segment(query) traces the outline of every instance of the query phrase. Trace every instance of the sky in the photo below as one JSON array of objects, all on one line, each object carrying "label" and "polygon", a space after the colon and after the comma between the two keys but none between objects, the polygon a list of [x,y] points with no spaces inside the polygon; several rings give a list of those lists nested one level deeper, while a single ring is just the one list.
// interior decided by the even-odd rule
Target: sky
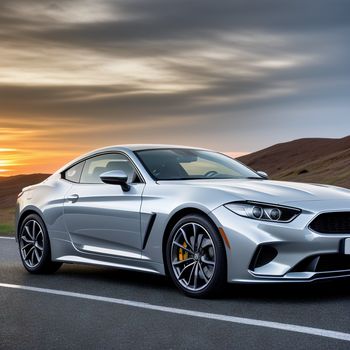
[{"label": "sky", "polygon": [[79,154],[108,145],[130,143],[169,143],[204,147],[230,153],[235,156],[247,153],[281,142],[304,137],[342,137],[350,134],[350,1],[298,0],[289,1],[249,0],[236,1],[190,0],[85,0],[34,1],[30,0],[0,0],[0,175],[40,172],[51,172]]}]

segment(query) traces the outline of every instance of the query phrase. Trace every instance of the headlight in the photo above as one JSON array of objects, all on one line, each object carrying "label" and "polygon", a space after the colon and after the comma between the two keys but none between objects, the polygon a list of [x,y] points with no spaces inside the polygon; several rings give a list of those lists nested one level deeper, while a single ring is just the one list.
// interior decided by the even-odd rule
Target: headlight
[{"label": "headlight", "polygon": [[253,202],[248,201],[246,202],[234,202],[226,204],[225,207],[238,215],[249,218],[257,220],[269,221],[274,222],[289,222],[296,218],[300,214],[301,210],[300,209],[282,206],[265,203]]}]

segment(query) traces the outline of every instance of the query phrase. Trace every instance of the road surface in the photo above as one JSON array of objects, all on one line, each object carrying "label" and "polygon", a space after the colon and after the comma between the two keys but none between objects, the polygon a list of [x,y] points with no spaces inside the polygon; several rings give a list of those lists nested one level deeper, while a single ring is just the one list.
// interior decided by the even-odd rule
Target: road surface
[{"label": "road surface", "polygon": [[155,275],[106,268],[77,265],[64,265],[55,275],[29,275],[21,265],[16,242],[12,239],[0,238],[0,349],[193,349],[350,349],[350,280],[302,285],[263,285],[230,285],[219,299],[196,300],[186,297],[176,290],[167,278]]}]

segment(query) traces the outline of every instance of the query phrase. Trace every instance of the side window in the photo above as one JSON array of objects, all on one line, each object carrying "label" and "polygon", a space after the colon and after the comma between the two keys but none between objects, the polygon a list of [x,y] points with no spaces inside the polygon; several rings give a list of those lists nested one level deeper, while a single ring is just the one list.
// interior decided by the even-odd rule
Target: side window
[{"label": "side window", "polygon": [[85,161],[85,165],[83,169],[81,178],[79,183],[88,183],[92,184],[103,183],[100,178],[100,175],[105,172],[116,170],[120,170],[125,172],[128,177],[128,183],[139,182],[137,175],[134,168],[130,162],[127,157],[121,154],[105,154],[103,155],[97,156],[89,159]]},{"label": "side window", "polygon": [[77,183],[79,182],[82,171],[85,161],[84,161],[80,163],[79,163],[72,167],[62,173],[62,178],[63,178],[71,182]]}]

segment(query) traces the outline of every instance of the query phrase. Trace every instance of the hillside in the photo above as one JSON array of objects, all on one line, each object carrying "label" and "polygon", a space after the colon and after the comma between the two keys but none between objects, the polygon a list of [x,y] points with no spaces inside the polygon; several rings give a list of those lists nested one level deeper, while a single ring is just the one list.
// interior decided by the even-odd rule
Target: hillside
[{"label": "hillside", "polygon": [[350,188],[350,136],[339,139],[306,138],[284,143],[277,144],[268,148],[238,158],[240,161],[254,169],[258,170],[262,170],[268,173],[271,179],[331,184]]},{"label": "hillside", "polygon": [[[277,144],[268,148],[237,158],[242,162],[256,170],[262,170],[268,173],[271,179],[330,184],[350,188],[350,136],[344,138],[338,139],[309,138],[296,140],[289,142]],[[30,175],[21,175],[9,177],[0,177],[0,234],[9,234],[14,232],[14,211],[17,195],[23,187],[41,182],[50,175],[44,174],[32,174]]]},{"label": "hillside", "polygon": [[20,175],[8,177],[0,177],[0,234],[4,235],[13,234],[14,228],[15,207],[17,196],[20,192],[22,188],[30,185],[38,183],[45,179],[50,175],[42,174],[32,174],[30,175]]},{"label": "hillside", "polygon": [[41,182],[50,175],[44,174],[31,174],[29,175],[20,175],[8,177],[0,177],[0,209],[9,208],[14,206],[16,202],[17,196],[20,192],[22,188],[31,185]]}]

